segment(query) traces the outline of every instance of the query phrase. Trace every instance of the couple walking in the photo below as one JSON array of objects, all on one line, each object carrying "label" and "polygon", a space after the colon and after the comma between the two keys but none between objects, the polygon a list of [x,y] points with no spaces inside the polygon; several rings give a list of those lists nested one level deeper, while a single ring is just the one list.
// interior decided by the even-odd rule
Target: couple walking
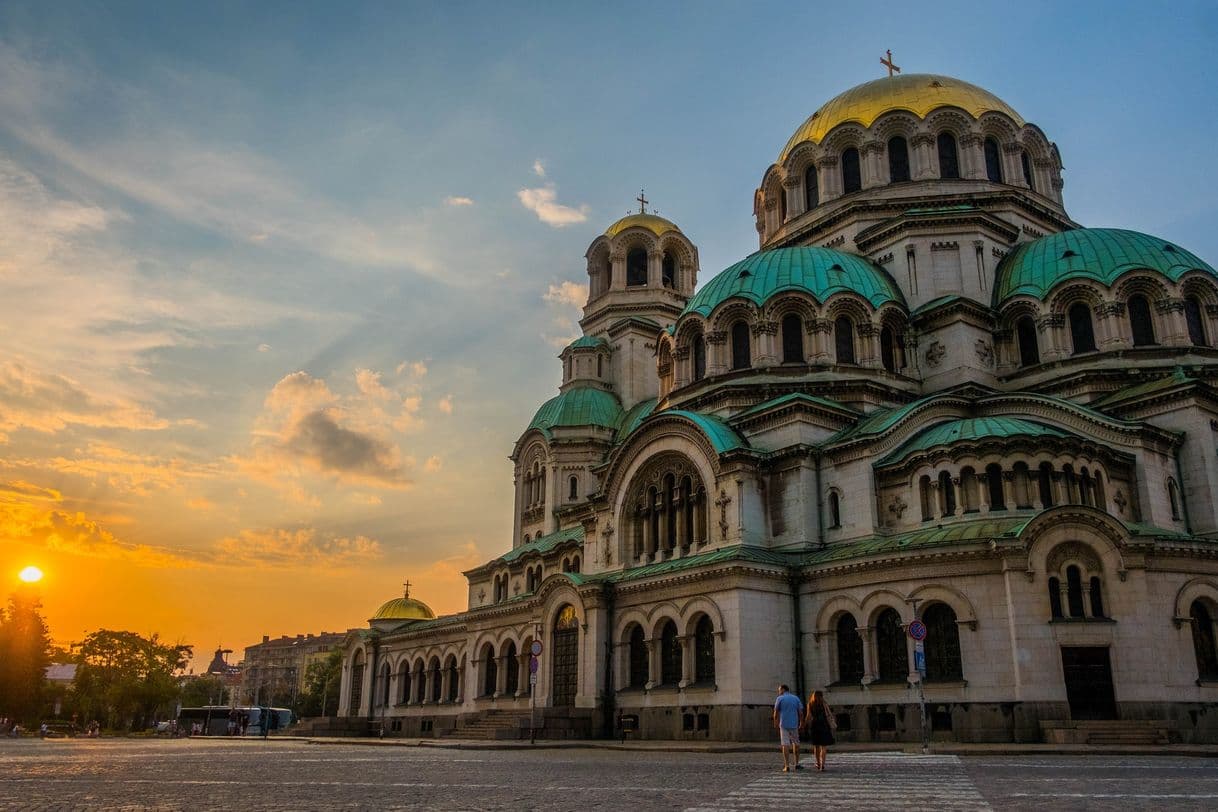
[{"label": "couple walking", "polygon": [[[790,771],[792,765],[795,770],[805,769],[799,761],[800,731],[805,731],[814,750],[816,769],[824,771],[827,747],[834,743],[833,730],[837,727],[821,690],[815,691],[809,699],[805,709],[799,698],[790,693],[787,684],[781,684],[779,688],[772,716],[775,726],[779,728],[784,773]],[[792,751],[793,765],[788,762],[788,748]]]}]

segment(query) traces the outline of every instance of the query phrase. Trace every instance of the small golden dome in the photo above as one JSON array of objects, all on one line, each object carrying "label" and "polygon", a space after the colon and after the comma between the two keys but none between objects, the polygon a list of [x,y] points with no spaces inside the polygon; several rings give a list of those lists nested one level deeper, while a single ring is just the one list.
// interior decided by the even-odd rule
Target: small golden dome
[{"label": "small golden dome", "polygon": [[850,121],[868,127],[883,114],[895,110],[906,110],[924,119],[933,109],[948,106],[960,108],[976,118],[987,112],[995,111],[1003,113],[1012,119],[1017,127],[1022,127],[1025,122],[1011,107],[991,93],[979,87],[952,77],[929,74],[906,74],[882,78],[853,87],[825,103],[795,131],[781,152],[777,163],[783,163],[794,147],[805,141],[820,142],[834,127]]},{"label": "small golden dome", "polygon": [[642,227],[648,229],[658,237],[669,231],[681,231],[676,225],[670,221],[653,213],[635,213],[622,218],[606,229],[605,235],[612,238],[626,229],[634,227]]},{"label": "small golden dome", "polygon": [[403,597],[394,598],[384,603],[373,616],[372,621],[383,620],[428,620],[436,617],[433,611],[424,603],[416,599],[410,598],[407,587]]}]

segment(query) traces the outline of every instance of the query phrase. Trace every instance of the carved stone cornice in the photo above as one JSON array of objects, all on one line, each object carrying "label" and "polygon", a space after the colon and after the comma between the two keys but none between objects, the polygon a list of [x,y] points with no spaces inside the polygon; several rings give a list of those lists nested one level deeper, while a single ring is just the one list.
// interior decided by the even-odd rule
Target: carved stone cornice
[{"label": "carved stone cornice", "polygon": [[935,142],[935,136],[927,133],[919,133],[912,136],[909,140],[910,145],[914,147],[925,145],[933,145]]},{"label": "carved stone cornice", "polygon": [[678,361],[682,361],[688,359],[691,353],[691,350],[689,346],[683,346],[677,348],[674,352],[674,356]]},{"label": "carved stone cornice", "polygon": [[764,320],[760,320],[751,324],[751,330],[754,335],[775,335],[778,331],[778,323],[774,321]]},{"label": "carved stone cornice", "polygon": [[1043,330],[1050,328],[1059,328],[1064,326],[1065,322],[1065,318],[1063,314],[1047,314],[1039,317],[1036,321],[1036,325],[1038,329]]},{"label": "carved stone cornice", "polygon": [[709,345],[720,345],[726,343],[727,335],[725,331],[711,331],[704,334],[704,340]]},{"label": "carved stone cornice", "polygon": [[1125,302],[1103,302],[1095,308],[1096,315],[1101,318],[1106,318],[1110,316],[1123,316],[1126,310]]},{"label": "carved stone cornice", "polygon": [[1184,298],[1176,298],[1164,297],[1156,300],[1155,303],[1156,310],[1161,314],[1166,314],[1174,312],[1183,312],[1185,305]]}]

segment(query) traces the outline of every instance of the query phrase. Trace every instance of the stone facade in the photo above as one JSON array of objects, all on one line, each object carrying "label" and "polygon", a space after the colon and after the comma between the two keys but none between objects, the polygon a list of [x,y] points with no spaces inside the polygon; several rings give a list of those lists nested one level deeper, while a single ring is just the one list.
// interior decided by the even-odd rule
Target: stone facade
[{"label": "stone facade", "polygon": [[[698,251],[675,224],[644,211],[613,224],[586,252],[590,294],[579,339],[564,350],[561,393],[543,405],[514,448],[516,494],[512,549],[469,572],[469,609],[458,616],[375,622],[346,638],[342,714],[383,723],[388,735],[440,733],[508,712],[548,736],[611,735],[624,723],[648,738],[766,739],[775,685],[828,689],[843,740],[911,740],[922,736],[921,692],[933,736],[966,741],[1039,741],[1053,725],[1085,719],[1151,719],[1181,741],[1218,741],[1218,511],[1218,397],[1211,385],[1218,370],[1218,273],[1184,249],[1142,233],[1080,228],[1065,213],[1058,147],[992,94],[948,77],[904,76],[856,87],[817,110],[765,174],[754,196],[761,250],[697,288]],[[924,675],[908,629],[916,619],[927,626]],[[542,646],[531,690],[529,649]]]}]

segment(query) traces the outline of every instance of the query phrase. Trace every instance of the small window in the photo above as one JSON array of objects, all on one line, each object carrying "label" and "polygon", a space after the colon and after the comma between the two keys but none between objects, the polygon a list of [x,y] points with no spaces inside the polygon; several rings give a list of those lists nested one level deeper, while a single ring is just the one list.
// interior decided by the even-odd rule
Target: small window
[{"label": "small window", "polygon": [[603,358],[598,354],[596,361],[596,376],[601,379],[603,370],[602,365]]},{"label": "small window", "polygon": [[880,336],[881,348],[881,359],[883,367],[890,372],[896,372],[897,368],[897,349],[893,329],[888,326],[884,326],[881,330]]},{"label": "small window", "polygon": [[1129,298],[1128,303],[1128,313],[1134,346],[1144,346],[1156,344],[1153,323],[1149,304],[1145,296],[1136,295]]},{"label": "small window", "polygon": [[716,675],[714,633],[713,624],[709,616],[703,615],[696,624],[694,644],[695,652],[695,681],[706,686],[716,683]]},{"label": "small window", "polygon": [[1071,565],[1066,569],[1067,585],[1067,606],[1070,618],[1084,618],[1084,607],[1082,590],[1081,571],[1077,566]]},{"label": "small window", "polygon": [[1178,520],[1181,518],[1180,509],[1180,500],[1178,487],[1174,479],[1168,478],[1168,494],[1172,520]]},{"label": "small window", "polygon": [[1101,579],[1097,576],[1091,576],[1089,583],[1089,594],[1091,610],[1091,616],[1094,618],[1105,618],[1104,607],[1102,598]]},{"label": "small window", "polygon": [[678,636],[676,626],[672,621],[668,621],[664,626],[661,632],[661,682],[666,685],[676,686],[681,680],[682,660],[681,642]]},{"label": "small window", "polygon": [[937,144],[940,174],[941,179],[956,179],[960,177],[956,138],[950,132],[941,132],[937,138]]},{"label": "small window", "polygon": [[569,478],[569,500],[575,500],[578,498],[578,479],[575,475]]},{"label": "small window", "polygon": [[815,164],[810,164],[806,170],[804,176],[805,200],[806,210],[810,210],[816,207],[819,203],[818,171]]},{"label": "small window", "polygon": [[742,321],[738,321],[731,327],[732,357],[732,370],[747,369],[751,367],[751,352],[749,330],[748,324]]},{"label": "small window", "polygon": [[627,255],[627,274],[626,285],[631,286],[637,286],[646,285],[648,281],[648,261],[647,252],[641,248],[632,248]]},{"label": "small window", "polygon": [[1047,462],[1043,462],[1039,465],[1038,472],[1038,485],[1040,500],[1042,504],[1043,508],[1049,508],[1054,506],[1054,502],[1052,484],[1052,478],[1053,474],[1051,464]]},{"label": "small window", "polygon": [[649,670],[648,654],[644,632],[641,626],[635,624],[632,629],[629,639],[629,687],[639,689],[643,688],[649,680]]},{"label": "small window", "polygon": [[901,136],[895,136],[888,141],[887,149],[888,155],[890,178],[891,183],[903,182],[911,180],[908,146],[906,139]]},{"label": "small window", "polygon": [[1090,308],[1085,303],[1077,302],[1069,308],[1068,316],[1073,346],[1073,354],[1095,351],[1096,347]]},{"label": "small window", "polygon": [[829,495],[829,509],[830,529],[840,528],[841,524],[840,515],[840,499],[837,491],[831,491]]},{"label": "small window", "polygon": [[838,681],[846,683],[857,683],[861,681],[864,675],[863,641],[858,633],[857,622],[851,614],[845,613],[839,619],[836,626],[836,642],[838,661]]},{"label": "small window", "polygon": [[1198,299],[1192,295],[1184,299],[1184,309],[1187,326],[1191,342],[1196,346],[1210,346],[1205,331],[1201,305]]},{"label": "small window", "polygon": [[836,360],[838,364],[856,364],[853,323],[848,317],[840,316],[834,321]]},{"label": "small window", "polygon": [[1199,598],[1190,605],[1190,617],[1195,657],[1197,664],[1199,678],[1205,680],[1218,680],[1218,647],[1216,643],[1214,620],[1209,606]]},{"label": "small window", "polygon": [[988,494],[991,511],[1001,511],[1007,509],[1003,485],[1003,473],[1001,467],[997,464],[991,464],[986,467]]},{"label": "small window", "polygon": [[907,645],[899,614],[895,609],[887,608],[878,617],[876,623],[876,642],[878,658],[878,670],[880,680],[890,682],[905,681],[908,674]]},{"label": "small window", "polygon": [[951,516],[955,514],[956,508],[956,498],[954,486],[950,475],[945,470],[939,474],[938,479],[941,503],[943,507],[943,516]]},{"label": "small window", "polygon": [[1002,183],[1003,179],[1000,152],[997,140],[991,137],[987,137],[984,141],[984,155],[988,180],[995,183]]},{"label": "small window", "polygon": [[1031,161],[1030,157],[1026,151],[1021,151],[1021,165],[1024,181],[1028,188],[1035,191],[1035,184],[1034,182]]},{"label": "small window", "polygon": [[1040,363],[1037,333],[1034,321],[1029,315],[1019,319],[1016,323],[1016,331],[1019,348],[1021,366],[1030,366]]},{"label": "small window", "polygon": [[706,347],[704,337],[700,334],[693,340],[693,380],[698,381],[704,379],[706,372]]},{"label": "small window", "polygon": [[662,264],[662,283],[664,287],[673,288],[676,286],[676,263],[675,259],[671,253],[666,251],[663,255]]},{"label": "small window", "polygon": [[788,314],[782,318],[782,333],[783,363],[804,363],[803,340],[803,321],[797,314]]},{"label": "small window", "polygon": [[842,154],[841,160],[843,187],[843,194],[849,194],[861,190],[861,181],[860,158],[858,150],[852,147],[845,150]]},{"label": "small window", "polygon": [[1056,577],[1051,577],[1048,579],[1049,601],[1050,601],[1051,617],[1055,619],[1059,619],[1063,617],[1061,597],[1060,580]]}]

